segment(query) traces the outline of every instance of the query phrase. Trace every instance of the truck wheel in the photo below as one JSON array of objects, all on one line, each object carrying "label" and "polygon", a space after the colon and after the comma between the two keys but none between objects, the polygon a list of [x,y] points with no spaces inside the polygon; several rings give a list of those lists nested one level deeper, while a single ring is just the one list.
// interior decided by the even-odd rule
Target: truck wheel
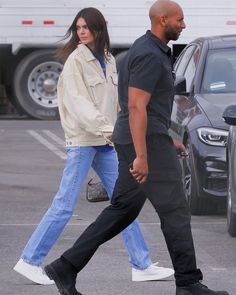
[{"label": "truck wheel", "polygon": [[51,120],[59,118],[57,96],[56,88],[58,79],[63,67],[62,63],[56,60],[54,50],[39,50],[33,52],[20,61],[16,68],[13,79],[13,87],[12,91],[14,100],[19,108],[25,113],[31,117],[43,120]]}]

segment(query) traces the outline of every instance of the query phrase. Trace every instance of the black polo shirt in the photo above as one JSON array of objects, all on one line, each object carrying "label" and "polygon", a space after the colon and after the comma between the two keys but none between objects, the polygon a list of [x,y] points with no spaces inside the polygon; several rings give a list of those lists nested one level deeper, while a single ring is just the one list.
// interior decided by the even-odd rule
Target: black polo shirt
[{"label": "black polo shirt", "polygon": [[147,136],[154,133],[168,134],[168,130],[170,126],[170,122],[174,93],[174,81],[172,73],[172,69],[171,52],[170,48],[149,31],[147,31],[145,35],[136,40],[128,52],[121,66],[119,77],[118,91],[119,95],[119,102],[121,109],[118,116],[113,133],[113,142],[119,144],[127,144],[132,142],[131,132],[129,126],[128,99],[128,87],[133,87],[141,89],[151,93],[151,97],[147,107],[148,122],[147,131]]}]

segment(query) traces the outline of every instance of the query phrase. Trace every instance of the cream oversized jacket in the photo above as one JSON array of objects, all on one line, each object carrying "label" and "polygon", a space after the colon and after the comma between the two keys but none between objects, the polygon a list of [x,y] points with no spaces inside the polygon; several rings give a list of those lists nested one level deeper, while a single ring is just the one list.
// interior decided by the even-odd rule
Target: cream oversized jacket
[{"label": "cream oversized jacket", "polygon": [[65,133],[66,146],[87,146],[104,145],[106,142],[102,135],[102,132],[112,132],[117,115],[118,110],[117,79],[117,73],[114,56],[110,56],[106,63],[106,78],[99,62],[85,45],[80,44],[69,56],[60,75],[57,88],[59,108],[61,123]]}]

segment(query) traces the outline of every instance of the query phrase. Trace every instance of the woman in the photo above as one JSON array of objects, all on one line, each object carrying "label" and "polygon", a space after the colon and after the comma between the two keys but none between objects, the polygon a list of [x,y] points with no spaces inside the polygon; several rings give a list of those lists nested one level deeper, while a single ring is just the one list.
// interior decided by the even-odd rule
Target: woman
[{"label": "woman", "polygon": [[[107,192],[110,199],[117,177],[118,163],[116,153],[111,143],[111,137],[118,110],[117,85],[117,74],[115,61],[110,52],[109,39],[106,22],[102,14],[96,8],[85,8],[78,13],[68,31],[66,36],[71,38],[59,51],[59,56],[66,59],[63,71],[58,82],[58,97],[61,122],[65,135],[67,159],[59,190],[54,198],[51,206],[45,214],[24,249],[20,259],[14,268],[18,273],[39,284],[48,285],[53,283],[43,271],[41,266],[44,259],[60,235],[72,215],[75,206],[83,183],[91,167],[95,170]],[[152,263],[146,243],[142,235],[138,222],[134,221],[128,228],[123,231],[122,235],[129,254],[129,260],[132,265],[132,280],[139,281],[162,279],[173,274],[173,270],[159,267]]]}]

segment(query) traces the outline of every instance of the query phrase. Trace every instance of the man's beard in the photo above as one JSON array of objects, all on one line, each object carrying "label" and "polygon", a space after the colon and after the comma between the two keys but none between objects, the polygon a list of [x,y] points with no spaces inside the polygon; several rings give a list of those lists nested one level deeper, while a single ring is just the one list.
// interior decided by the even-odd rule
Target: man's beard
[{"label": "man's beard", "polygon": [[179,33],[173,30],[169,29],[169,30],[167,29],[165,33],[166,39],[170,41],[171,40],[175,41],[176,40],[179,38]]}]

